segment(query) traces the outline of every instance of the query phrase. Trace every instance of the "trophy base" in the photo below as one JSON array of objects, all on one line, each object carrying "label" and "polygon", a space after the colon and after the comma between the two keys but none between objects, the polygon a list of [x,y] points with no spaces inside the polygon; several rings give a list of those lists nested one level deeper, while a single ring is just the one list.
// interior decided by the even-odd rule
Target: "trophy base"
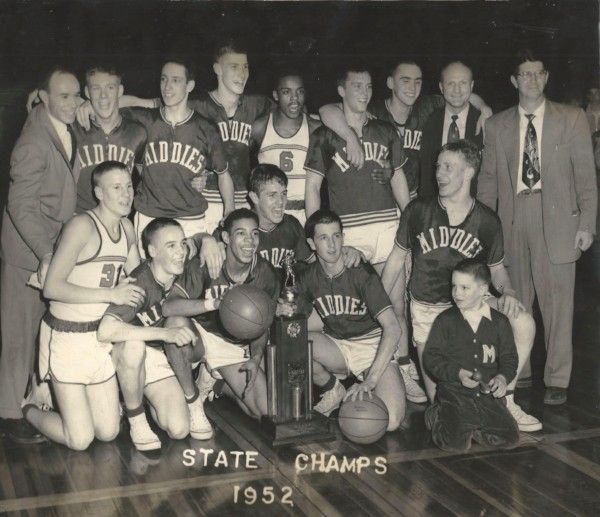
[{"label": "trophy base", "polygon": [[313,411],[310,418],[304,417],[298,420],[290,420],[283,422],[278,422],[276,418],[270,417],[263,417],[261,424],[263,430],[271,440],[273,446],[291,444],[321,442],[322,441],[332,441],[336,439],[335,435],[331,430],[331,424],[328,418],[317,412]]}]

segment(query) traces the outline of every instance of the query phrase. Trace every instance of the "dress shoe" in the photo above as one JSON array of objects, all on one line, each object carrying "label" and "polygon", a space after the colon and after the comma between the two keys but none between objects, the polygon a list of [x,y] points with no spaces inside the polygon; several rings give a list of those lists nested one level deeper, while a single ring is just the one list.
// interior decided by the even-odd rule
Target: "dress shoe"
[{"label": "dress shoe", "polygon": [[544,403],[548,405],[561,405],[565,403],[567,399],[567,388],[551,387],[546,387],[544,398]]}]

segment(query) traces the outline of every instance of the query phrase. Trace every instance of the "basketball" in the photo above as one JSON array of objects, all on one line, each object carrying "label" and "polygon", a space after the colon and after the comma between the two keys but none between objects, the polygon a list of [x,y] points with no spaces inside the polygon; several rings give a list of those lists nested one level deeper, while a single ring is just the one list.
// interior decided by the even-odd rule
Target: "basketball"
[{"label": "basketball", "polygon": [[384,402],[379,398],[374,393],[372,399],[365,395],[363,400],[348,400],[342,404],[339,410],[338,421],[340,429],[346,438],[353,442],[360,444],[370,444],[375,442],[385,434],[388,425],[389,417],[387,409]]},{"label": "basketball", "polygon": [[222,324],[226,331],[238,339],[245,340],[255,339],[262,335],[271,325],[274,317],[274,304],[266,292],[259,288],[249,285],[243,285],[234,287],[226,292],[219,306],[219,313]]}]

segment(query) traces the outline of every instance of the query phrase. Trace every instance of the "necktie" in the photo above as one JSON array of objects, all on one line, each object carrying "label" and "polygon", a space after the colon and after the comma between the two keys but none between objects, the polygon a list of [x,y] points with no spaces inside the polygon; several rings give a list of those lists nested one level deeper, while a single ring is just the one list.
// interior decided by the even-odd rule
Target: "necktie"
[{"label": "necktie", "polygon": [[452,121],[448,129],[447,142],[448,143],[457,142],[460,138],[459,130],[456,121],[458,117],[458,115],[452,115],[451,117]]},{"label": "necktie", "polygon": [[535,115],[531,114],[527,114],[528,121],[525,136],[523,156],[522,179],[525,185],[532,189],[535,184],[540,180],[540,169],[537,138],[536,131],[532,121]]},{"label": "necktie", "polygon": [[75,162],[76,150],[76,140],[74,132],[71,126],[72,125],[67,124],[67,130],[70,136],[71,140],[71,148],[70,163],[71,167],[73,167]]}]

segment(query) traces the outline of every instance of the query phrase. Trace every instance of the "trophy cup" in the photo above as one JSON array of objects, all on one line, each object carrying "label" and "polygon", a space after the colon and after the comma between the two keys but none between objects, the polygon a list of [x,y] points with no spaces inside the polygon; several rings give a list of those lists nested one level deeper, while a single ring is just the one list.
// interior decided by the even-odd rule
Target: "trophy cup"
[{"label": "trophy cup", "polygon": [[[270,334],[270,340],[267,346],[267,380],[268,414],[262,421],[265,430],[272,440],[273,445],[333,440],[336,436],[331,432],[328,418],[312,410],[312,342],[308,340],[307,320],[302,314],[295,314],[291,316],[280,316],[275,318]],[[283,260],[285,279],[281,294],[281,300],[297,311],[298,290],[296,286],[293,265],[295,261],[292,253]]]}]

